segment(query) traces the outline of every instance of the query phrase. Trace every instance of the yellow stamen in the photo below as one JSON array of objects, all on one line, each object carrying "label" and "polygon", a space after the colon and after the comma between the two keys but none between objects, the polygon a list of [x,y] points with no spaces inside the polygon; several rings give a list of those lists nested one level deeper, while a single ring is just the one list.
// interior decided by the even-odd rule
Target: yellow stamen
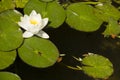
[{"label": "yellow stamen", "polygon": [[31,18],[30,23],[34,25],[39,23],[35,20],[33,18],[32,20]]}]

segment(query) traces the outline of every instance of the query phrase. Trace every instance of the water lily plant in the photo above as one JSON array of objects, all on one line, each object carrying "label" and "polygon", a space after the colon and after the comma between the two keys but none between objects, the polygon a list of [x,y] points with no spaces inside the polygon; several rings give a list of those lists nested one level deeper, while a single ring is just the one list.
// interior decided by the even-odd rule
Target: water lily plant
[{"label": "water lily plant", "polygon": [[21,21],[19,22],[18,23],[19,26],[25,30],[24,34],[23,32],[23,37],[25,38],[29,38],[33,36],[34,35],[36,35],[42,38],[49,38],[49,35],[45,32],[42,30],[47,24],[48,22],[48,18],[46,18],[42,19],[41,14],[38,13],[37,15],[37,12],[34,10],[33,9],[29,16],[25,14],[22,18],[21,16]]}]

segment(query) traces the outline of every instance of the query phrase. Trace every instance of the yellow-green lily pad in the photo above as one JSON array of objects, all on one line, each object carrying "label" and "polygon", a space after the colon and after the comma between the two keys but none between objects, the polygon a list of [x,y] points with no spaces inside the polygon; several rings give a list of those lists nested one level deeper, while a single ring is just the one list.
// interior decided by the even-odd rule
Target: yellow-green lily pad
[{"label": "yellow-green lily pad", "polygon": [[97,78],[106,79],[112,75],[113,71],[113,66],[109,59],[100,55],[96,54],[93,54],[89,55],[84,58],[83,57],[82,64],[83,64],[82,68],[85,74],[86,74],[94,78]]},{"label": "yellow-green lily pad", "polygon": [[21,80],[21,78],[17,75],[13,73],[7,72],[0,72],[0,80]]},{"label": "yellow-green lily pad", "polygon": [[[16,57],[16,51],[4,52],[0,51],[0,70],[4,69],[8,67],[15,61]],[[0,78],[0,80],[1,80],[1,79]]]},{"label": "yellow-green lily pad", "polygon": [[6,11],[5,11],[0,14],[0,50],[3,51],[9,51],[17,48],[21,45],[23,41],[22,32],[19,27],[17,23],[19,21],[21,14],[14,10],[8,10]]}]

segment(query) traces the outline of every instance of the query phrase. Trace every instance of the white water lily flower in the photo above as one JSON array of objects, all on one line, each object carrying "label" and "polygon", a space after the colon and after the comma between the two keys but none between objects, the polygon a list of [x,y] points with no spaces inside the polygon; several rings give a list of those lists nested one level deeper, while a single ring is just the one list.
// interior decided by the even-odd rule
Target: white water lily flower
[{"label": "white water lily flower", "polygon": [[42,19],[41,14],[37,14],[35,10],[31,10],[33,11],[30,13],[30,16],[26,15],[25,14],[22,18],[21,16],[21,21],[19,22],[18,23],[19,26],[25,30],[27,30],[23,33],[23,37],[26,38],[33,37],[31,36],[36,35],[43,38],[49,38],[49,35],[42,30],[47,24],[48,22],[48,18],[46,18]]}]

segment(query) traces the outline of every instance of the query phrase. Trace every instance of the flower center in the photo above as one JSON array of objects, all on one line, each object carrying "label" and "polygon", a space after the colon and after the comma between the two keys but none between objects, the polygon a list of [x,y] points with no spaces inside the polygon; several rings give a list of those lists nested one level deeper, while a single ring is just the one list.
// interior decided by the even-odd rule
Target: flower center
[{"label": "flower center", "polygon": [[38,24],[37,20],[33,19],[32,20],[31,18],[30,23],[34,25]]}]

